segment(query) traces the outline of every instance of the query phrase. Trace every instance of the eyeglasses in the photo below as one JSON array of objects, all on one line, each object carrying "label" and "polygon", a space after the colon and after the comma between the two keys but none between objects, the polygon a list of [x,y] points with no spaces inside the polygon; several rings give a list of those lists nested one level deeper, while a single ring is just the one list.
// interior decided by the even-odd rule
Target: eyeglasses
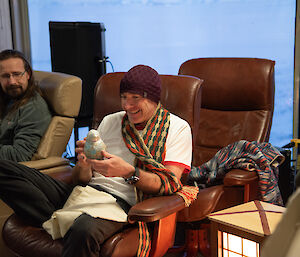
[{"label": "eyeglasses", "polygon": [[11,77],[17,80],[20,80],[23,76],[25,74],[26,70],[23,72],[14,72],[10,74],[9,73],[5,73],[0,75],[0,78],[4,80],[9,80],[10,78]]}]

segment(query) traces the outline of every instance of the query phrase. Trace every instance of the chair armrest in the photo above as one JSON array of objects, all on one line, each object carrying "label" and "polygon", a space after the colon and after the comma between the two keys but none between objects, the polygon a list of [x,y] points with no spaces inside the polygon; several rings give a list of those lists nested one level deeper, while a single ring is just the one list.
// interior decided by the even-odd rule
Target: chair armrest
[{"label": "chair armrest", "polygon": [[49,158],[37,160],[33,161],[21,162],[20,163],[29,167],[37,169],[41,172],[66,183],[71,184],[72,182],[72,168],[68,159],[63,158],[59,157],[49,157]]},{"label": "chair armrest", "polygon": [[225,187],[226,186],[242,186],[253,183],[254,182],[258,180],[258,177],[255,171],[249,171],[238,169],[234,169],[226,173],[226,174],[223,181]]},{"label": "chair armrest", "polygon": [[23,162],[19,162],[22,164],[27,166],[31,168],[34,168],[39,170],[43,170],[55,167],[69,165],[69,160],[61,157],[48,157],[48,158],[37,160]]},{"label": "chair armrest", "polygon": [[128,217],[129,222],[141,221],[146,222],[152,222],[158,220],[181,210],[185,208],[185,203],[182,197],[176,194],[168,196],[160,196],[147,199],[135,205],[129,210]]}]

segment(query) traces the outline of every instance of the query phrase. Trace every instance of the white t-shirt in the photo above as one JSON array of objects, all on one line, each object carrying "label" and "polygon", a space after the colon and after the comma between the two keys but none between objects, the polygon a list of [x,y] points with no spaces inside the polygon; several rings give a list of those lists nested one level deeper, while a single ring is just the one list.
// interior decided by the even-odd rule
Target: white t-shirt
[{"label": "white t-shirt", "polygon": [[[170,124],[165,147],[166,147],[166,154],[163,164],[173,163],[184,167],[190,169],[192,157],[192,136],[190,127],[188,123],[174,114],[170,114]],[[104,118],[98,128],[101,138],[107,146],[106,151],[121,158],[132,165],[134,164],[135,156],[134,154],[130,152],[124,142],[121,131],[122,125],[122,119],[126,112],[122,111],[104,117]],[[134,186],[127,183],[125,181],[122,177],[106,177],[94,171],[90,184],[94,185],[98,185],[106,191],[116,195],[128,202],[131,206],[136,203],[136,196]]]}]

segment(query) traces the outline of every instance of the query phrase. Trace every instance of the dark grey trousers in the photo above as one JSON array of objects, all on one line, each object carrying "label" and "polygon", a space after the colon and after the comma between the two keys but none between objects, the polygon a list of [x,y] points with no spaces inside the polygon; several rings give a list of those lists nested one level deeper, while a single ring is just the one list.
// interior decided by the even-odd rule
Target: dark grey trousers
[{"label": "dark grey trousers", "polygon": [[[49,219],[55,210],[62,208],[73,189],[73,186],[54,179],[36,170],[14,162],[5,160],[0,160],[0,198],[15,211],[17,215],[25,219],[33,225],[37,226],[41,226],[43,222]],[[100,246],[105,240],[123,228],[127,224],[92,217],[86,214],[83,214],[76,219],[64,238],[64,247],[62,257],[99,257]]]}]

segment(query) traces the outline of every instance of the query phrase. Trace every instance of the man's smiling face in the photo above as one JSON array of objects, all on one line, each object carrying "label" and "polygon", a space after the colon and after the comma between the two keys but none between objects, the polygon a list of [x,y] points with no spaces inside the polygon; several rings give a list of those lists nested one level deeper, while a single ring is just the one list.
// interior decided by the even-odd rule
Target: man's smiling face
[{"label": "man's smiling face", "polygon": [[121,94],[121,103],[123,110],[127,113],[129,121],[134,124],[137,124],[141,123],[146,122],[151,118],[155,111],[157,107],[157,103],[154,102],[148,99],[141,96],[142,95],[126,92]]}]

